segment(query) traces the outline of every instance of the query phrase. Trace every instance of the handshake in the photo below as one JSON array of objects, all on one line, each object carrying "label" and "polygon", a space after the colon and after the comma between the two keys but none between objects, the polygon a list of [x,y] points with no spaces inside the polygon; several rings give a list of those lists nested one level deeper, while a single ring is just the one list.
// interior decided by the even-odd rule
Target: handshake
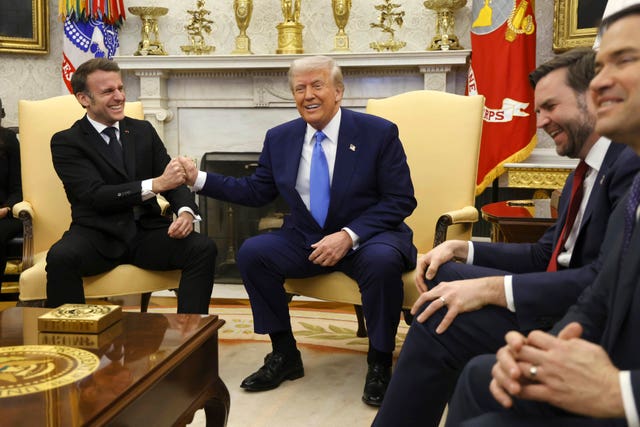
[{"label": "handshake", "polygon": [[153,186],[152,191],[155,193],[161,193],[165,191],[171,190],[183,184],[191,186],[195,183],[198,173],[194,160],[185,156],[172,159],[167,165],[161,176],[153,179]]}]

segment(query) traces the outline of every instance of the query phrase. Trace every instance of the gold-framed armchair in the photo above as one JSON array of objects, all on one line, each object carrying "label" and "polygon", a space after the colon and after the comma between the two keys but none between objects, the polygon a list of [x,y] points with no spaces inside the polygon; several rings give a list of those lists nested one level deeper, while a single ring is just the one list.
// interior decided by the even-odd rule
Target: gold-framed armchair
[{"label": "gold-framed armchair", "polygon": [[[418,206],[406,221],[414,233],[414,241],[419,253],[424,253],[447,238],[468,240],[471,236],[472,224],[478,220],[478,213],[475,207],[475,192],[484,102],[484,96],[464,96],[438,91],[420,90],[405,93],[383,99],[369,99],[366,108],[367,112],[387,119],[397,124],[401,141],[406,152]],[[324,300],[354,304],[359,324],[357,336],[367,336],[361,309],[361,296],[356,282],[338,271],[330,274],[303,279],[288,279],[285,283],[286,292],[293,295],[302,295]],[[414,280],[415,270],[403,274],[404,292],[403,310],[408,321],[407,311],[419,296]]]},{"label": "gold-framed armchair", "polygon": [[[41,100],[31,101],[19,100],[19,118],[21,153],[23,200],[14,206],[13,215],[23,220],[23,270],[19,278],[19,305],[42,305],[46,299],[46,253],[68,228],[71,221],[71,211],[62,183],[55,172],[51,157],[50,142],[53,134],[70,126],[84,115],[84,110],[73,95],[65,95]],[[152,271],[125,264],[105,273],[84,278],[83,282],[86,298],[100,298],[136,294],[141,294],[141,311],[146,311],[151,292],[177,288],[182,271]],[[126,102],[125,115],[135,118],[144,118],[141,102]]]}]

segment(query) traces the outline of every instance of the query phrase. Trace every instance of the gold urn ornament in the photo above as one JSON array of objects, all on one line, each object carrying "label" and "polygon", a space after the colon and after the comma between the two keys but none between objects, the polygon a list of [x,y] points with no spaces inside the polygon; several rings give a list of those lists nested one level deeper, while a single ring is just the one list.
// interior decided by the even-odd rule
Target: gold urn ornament
[{"label": "gold urn ornament", "polygon": [[276,51],[277,54],[299,54],[304,53],[302,39],[302,29],[305,27],[299,22],[300,16],[301,0],[281,0],[281,5],[284,21],[276,26],[278,33],[278,47]]},{"label": "gold urn ornament", "polygon": [[334,20],[338,29],[338,31],[334,38],[334,51],[343,51],[347,52],[350,51],[349,44],[349,38],[345,31],[345,28],[348,22],[352,4],[352,0],[332,0],[332,8]]},{"label": "gold urn ornament", "polygon": [[138,49],[134,54],[135,56],[158,55],[168,55],[159,39],[158,17],[168,14],[168,8],[162,7],[145,7],[129,7],[128,11],[134,15],[139,16],[142,21],[141,34],[142,40],[139,42]]},{"label": "gold urn ornament", "polygon": [[454,14],[455,10],[462,8],[466,5],[467,0],[426,0],[423,5],[428,9],[436,11],[436,33],[432,40],[431,44],[426,50],[459,50],[464,48],[459,43],[458,38],[454,32],[454,27],[455,21]]},{"label": "gold urn ornament", "polygon": [[251,42],[246,33],[248,27],[251,19],[253,8],[253,0],[234,0],[233,7],[236,23],[240,31],[239,35],[235,38],[235,48],[232,52],[232,54],[252,54],[251,47]]}]

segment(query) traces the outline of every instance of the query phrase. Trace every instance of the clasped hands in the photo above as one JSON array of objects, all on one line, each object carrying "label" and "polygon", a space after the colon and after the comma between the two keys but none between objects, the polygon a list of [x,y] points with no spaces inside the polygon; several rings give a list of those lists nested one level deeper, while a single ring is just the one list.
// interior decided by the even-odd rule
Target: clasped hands
[{"label": "clasped hands", "polygon": [[[161,176],[152,180],[152,189],[154,193],[161,193],[176,188],[182,184],[193,185],[197,177],[198,172],[193,160],[185,156],[171,159]],[[173,238],[181,239],[186,237],[193,232],[193,217],[188,211],[182,211],[170,225],[168,231],[168,235]]]},{"label": "clasped hands", "polygon": [[497,360],[492,370],[493,379],[490,384],[490,390],[495,399],[506,408],[512,407],[514,397],[545,402],[573,413],[596,418],[620,418],[625,416],[619,380],[619,372],[602,347],[580,338],[583,330],[579,323],[574,322],[565,326],[557,336],[540,331],[533,331],[526,337],[515,330],[506,334],[506,345],[497,352]]}]

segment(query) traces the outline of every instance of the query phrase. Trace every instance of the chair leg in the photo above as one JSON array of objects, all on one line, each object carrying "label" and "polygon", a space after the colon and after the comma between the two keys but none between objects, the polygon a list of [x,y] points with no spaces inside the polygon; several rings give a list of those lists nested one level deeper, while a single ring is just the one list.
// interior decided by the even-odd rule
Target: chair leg
[{"label": "chair leg", "polygon": [[142,293],[140,299],[140,311],[143,312],[147,312],[149,304],[150,303],[151,293]]},{"label": "chair leg", "polygon": [[415,317],[411,314],[410,309],[402,309],[402,311],[405,323],[410,326],[413,320],[413,317]]},{"label": "chair leg", "polygon": [[357,319],[358,325],[358,329],[356,333],[357,337],[367,337],[367,333],[362,307],[361,305],[354,305],[355,312]]}]

